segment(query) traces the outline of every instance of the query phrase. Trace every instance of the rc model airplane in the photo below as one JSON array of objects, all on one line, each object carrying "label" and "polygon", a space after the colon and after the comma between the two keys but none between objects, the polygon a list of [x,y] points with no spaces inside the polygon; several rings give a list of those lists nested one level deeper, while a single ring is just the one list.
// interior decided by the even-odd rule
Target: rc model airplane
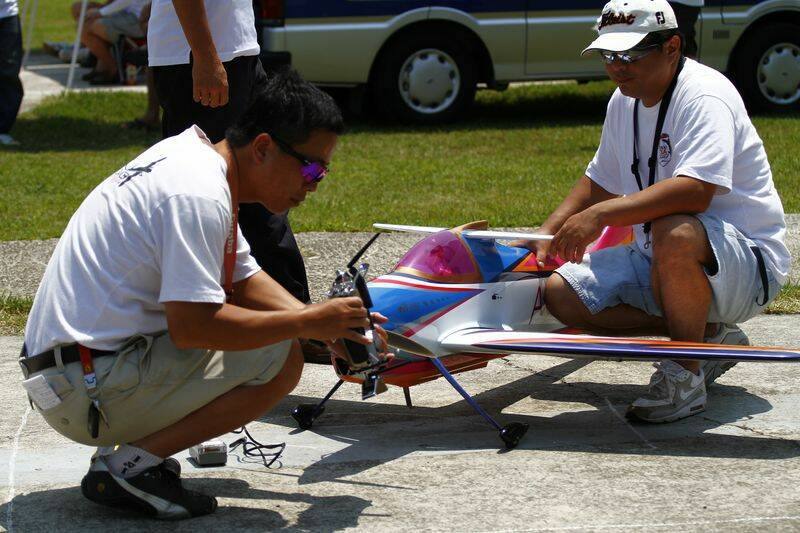
[{"label": "rc model airplane", "polygon": [[[487,230],[485,221],[452,228],[374,224],[377,229],[421,233],[427,235],[406,253],[391,272],[366,282],[367,266],[356,267],[356,262],[381,233],[376,234],[337,275],[329,296],[360,295],[369,311],[378,311],[390,320],[384,325],[395,357],[387,358],[374,346],[367,347],[347,341],[347,358],[333,357],[333,365],[339,380],[320,403],[300,405],[291,413],[302,429],[308,429],[323,411],[325,404],[345,381],[362,384],[362,397],[366,399],[386,390],[386,385],[402,386],[407,404],[411,408],[410,387],[442,377],[446,379],[473,408],[497,430],[506,448],[514,448],[528,429],[528,424],[512,423],[502,426],[459,385],[453,374],[485,367],[490,360],[514,354],[543,354],[562,357],[614,360],[709,360],[739,362],[800,362],[800,349],[722,345],[586,335],[566,328],[548,312],[544,303],[544,286],[560,260],[540,266],[535,255],[528,249],[501,244],[497,241],[518,239],[539,240],[552,239],[547,235]],[[631,242],[633,238],[631,228],[607,228],[589,251]]]}]

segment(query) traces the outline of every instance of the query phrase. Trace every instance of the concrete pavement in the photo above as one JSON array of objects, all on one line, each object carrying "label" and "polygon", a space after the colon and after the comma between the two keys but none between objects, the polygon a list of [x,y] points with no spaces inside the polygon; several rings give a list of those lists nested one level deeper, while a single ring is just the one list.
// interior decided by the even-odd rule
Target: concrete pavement
[{"label": "concrete pavement", "polygon": [[[56,58],[46,54],[30,54],[28,62],[20,74],[25,93],[21,107],[20,114],[32,109],[40,103],[44,98],[62,93],[65,88],[68,77],[69,65],[60,61]],[[81,80],[81,76],[90,70],[89,69],[76,67],[73,89],[77,91],[119,91],[146,92],[145,85],[127,86],[120,85],[99,87],[91,86],[88,82]]]},{"label": "concrete pavement", "polygon": [[[187,453],[178,454],[188,486],[218,495],[221,508],[211,516],[169,525],[103,509],[83,500],[78,489],[92,450],[69,442],[50,429],[36,412],[30,412],[19,383],[21,376],[14,360],[21,344],[20,337],[0,337],[0,436],[0,483],[8,495],[0,511],[0,524],[13,531],[65,530],[172,531],[219,529],[249,531],[281,529],[325,531],[358,527],[366,530],[575,531],[680,529],[687,531],[800,531],[800,366],[785,364],[739,364],[713,386],[706,413],[667,425],[630,425],[623,417],[625,406],[642,392],[652,369],[645,363],[582,362],[541,356],[515,356],[492,362],[487,368],[461,375],[461,382],[491,412],[505,421],[523,421],[532,425],[518,449],[505,453],[494,430],[478,417],[442,379],[411,389],[415,407],[406,409],[401,391],[395,388],[373,400],[362,402],[356,386],[344,386],[311,431],[299,431],[288,414],[296,404],[319,399],[336,380],[328,366],[307,365],[300,386],[272,412],[248,426],[256,439],[266,443],[287,442],[280,467],[268,469],[254,462],[239,462],[233,455],[225,468],[197,469],[186,461]],[[798,316],[759,316],[743,326],[755,344],[800,345]]]}]

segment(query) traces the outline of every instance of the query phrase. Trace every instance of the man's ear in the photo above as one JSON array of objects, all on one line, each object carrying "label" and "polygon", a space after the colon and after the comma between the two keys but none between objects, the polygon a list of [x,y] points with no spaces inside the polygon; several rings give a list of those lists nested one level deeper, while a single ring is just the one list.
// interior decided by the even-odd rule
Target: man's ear
[{"label": "man's ear", "polygon": [[259,133],[251,142],[252,154],[255,161],[258,164],[262,163],[266,157],[271,147],[274,143],[270,135],[266,133]]},{"label": "man's ear", "polygon": [[682,47],[682,37],[678,35],[674,35],[669,39],[665,45],[668,53],[670,56],[680,54]]}]

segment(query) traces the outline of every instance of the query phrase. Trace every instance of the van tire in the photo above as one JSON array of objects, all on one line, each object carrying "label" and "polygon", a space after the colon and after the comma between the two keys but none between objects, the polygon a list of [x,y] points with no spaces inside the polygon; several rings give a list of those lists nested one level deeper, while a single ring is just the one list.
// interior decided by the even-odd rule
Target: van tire
[{"label": "van tire", "polygon": [[753,110],[782,110],[800,107],[800,27],[794,24],[784,23],[775,23],[768,26],[759,28],[751,33],[737,46],[738,52],[734,62],[733,75],[734,80],[749,108]]},{"label": "van tire", "polygon": [[477,68],[471,56],[469,44],[457,35],[447,34],[436,35],[413,33],[397,38],[378,59],[371,89],[372,106],[380,114],[390,119],[419,124],[433,124],[453,121],[466,111],[474,101],[477,81]]}]

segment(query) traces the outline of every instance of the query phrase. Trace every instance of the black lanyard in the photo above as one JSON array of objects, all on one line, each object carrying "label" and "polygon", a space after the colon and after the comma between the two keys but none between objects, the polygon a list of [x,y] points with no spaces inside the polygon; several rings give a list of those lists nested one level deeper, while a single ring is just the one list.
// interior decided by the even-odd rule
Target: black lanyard
[{"label": "black lanyard", "polygon": [[[656,173],[657,152],[665,117],[668,110],[679,75],[685,63],[685,58],[681,57],[675,74],[670,84],[661,101],[652,145],[651,155],[648,161],[649,174],[648,187],[654,185]],[[634,138],[633,143],[633,161],[631,166],[631,170],[636,180],[640,191],[644,188],[639,170],[638,143],[638,111],[639,99],[636,99],[634,104],[633,125]],[[643,231],[647,238],[644,248],[649,248],[650,244],[650,236],[651,222],[648,221],[643,224]]]}]

